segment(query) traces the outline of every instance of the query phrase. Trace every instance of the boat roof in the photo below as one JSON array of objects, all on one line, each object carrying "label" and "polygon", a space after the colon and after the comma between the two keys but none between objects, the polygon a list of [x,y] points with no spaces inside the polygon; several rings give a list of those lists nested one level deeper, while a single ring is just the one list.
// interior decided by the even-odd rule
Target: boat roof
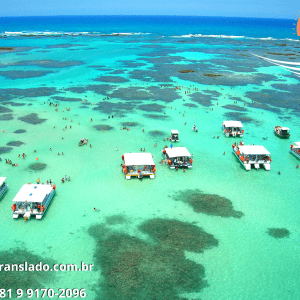
[{"label": "boat roof", "polygon": [[180,157],[188,156],[190,157],[191,155],[187,149],[185,148],[187,147],[173,147],[171,148],[165,148],[167,154],[169,158]]},{"label": "boat roof", "polygon": [[178,130],[171,130],[171,133],[174,134],[179,134]]},{"label": "boat roof", "polygon": [[125,166],[142,165],[155,165],[153,159],[152,154],[150,153],[124,153],[124,162]]},{"label": "boat roof", "polygon": [[23,186],[17,194],[12,201],[13,202],[25,202],[25,201],[29,202],[33,202],[37,203],[38,202],[42,202],[46,195],[50,193],[53,189],[51,185],[33,184],[24,184]]},{"label": "boat roof", "polygon": [[286,127],[281,127],[281,130],[290,130],[290,128]]},{"label": "boat roof", "polygon": [[294,142],[295,145],[300,147],[300,142]]},{"label": "boat roof", "polygon": [[257,145],[245,145],[243,146],[239,146],[239,150],[246,155],[270,155],[270,154],[265,148],[265,147]]},{"label": "boat roof", "polygon": [[0,185],[2,185],[2,184],[6,179],[6,177],[0,177]]},{"label": "boat roof", "polygon": [[224,127],[243,127],[242,123],[239,121],[234,121],[230,120],[232,121],[225,121],[222,123],[226,126]]}]

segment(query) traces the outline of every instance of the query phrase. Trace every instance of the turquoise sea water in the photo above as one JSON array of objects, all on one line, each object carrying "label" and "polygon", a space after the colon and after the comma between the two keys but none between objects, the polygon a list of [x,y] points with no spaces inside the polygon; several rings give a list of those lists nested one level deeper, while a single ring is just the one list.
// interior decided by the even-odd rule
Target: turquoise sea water
[{"label": "turquoise sea water", "polygon": [[[63,18],[2,18],[0,47],[13,47],[0,50],[0,176],[6,177],[10,188],[0,200],[1,221],[0,263],[42,262],[79,264],[83,262],[96,265],[91,272],[0,272],[0,285],[5,288],[84,288],[89,299],[300,299],[299,278],[299,169],[295,168],[300,161],[288,152],[290,144],[300,140],[299,95],[299,80],[289,72],[255,57],[251,53],[286,61],[299,62],[300,44],[292,33],[292,22],[285,20],[162,17],[158,18],[127,17]],[[12,220],[11,201],[24,183],[35,182],[38,177],[44,184],[50,177],[57,186],[57,192],[42,220]],[[224,138],[221,128],[222,121],[230,119],[243,121],[245,144],[264,145],[272,157],[271,171],[257,170],[245,171],[232,153],[232,143],[241,139]],[[157,169],[155,179],[125,180],[120,166],[122,153],[139,151],[141,147],[152,153]],[[179,129],[180,146],[185,146],[194,156],[193,168],[185,172],[172,170],[160,164],[162,147],[171,144],[165,140],[172,129]],[[291,139],[279,140],[272,132],[275,125],[291,127]],[[268,228],[286,228],[290,233],[288,237],[276,238],[268,234]],[[28,167],[37,163],[47,164],[45,169],[34,171]],[[91,146],[77,147],[81,137],[88,138]],[[24,142],[19,147],[6,145],[14,141]],[[15,168],[5,163],[5,158],[19,165]],[[60,182],[65,175],[71,176],[71,182]],[[198,133],[191,131],[194,121],[199,129]],[[13,133],[20,128],[27,131],[21,134]],[[212,78],[203,74],[222,75]],[[120,129],[124,124],[130,131]],[[26,153],[26,159],[17,156]],[[202,210],[196,205],[203,202]],[[181,70],[194,70],[187,74]]]}]

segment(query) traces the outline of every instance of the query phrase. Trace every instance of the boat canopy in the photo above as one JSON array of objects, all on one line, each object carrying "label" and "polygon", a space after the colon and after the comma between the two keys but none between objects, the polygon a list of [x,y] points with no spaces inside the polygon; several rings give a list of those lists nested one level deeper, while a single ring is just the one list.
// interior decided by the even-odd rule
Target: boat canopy
[{"label": "boat canopy", "polygon": [[300,147],[300,142],[294,142],[295,145],[299,147]]},{"label": "boat canopy", "polygon": [[7,177],[0,177],[0,187],[3,183],[4,181],[5,183],[6,178]]},{"label": "boat canopy", "polygon": [[125,153],[124,156],[124,162],[125,166],[129,166],[144,165],[155,165],[153,159],[152,154],[150,153]]},{"label": "boat canopy", "polygon": [[185,148],[187,147],[174,147],[170,148],[165,148],[167,154],[169,158],[182,157],[191,157],[191,155],[187,149]]},{"label": "boat canopy", "polygon": [[223,123],[226,128],[231,127],[240,127],[242,128],[243,126],[241,122],[239,121],[224,121]]},{"label": "boat canopy", "polygon": [[38,184],[39,185],[33,184],[25,184],[20,190],[17,194],[12,201],[13,202],[23,202],[27,201],[28,202],[39,203],[43,201],[46,195],[50,193],[53,189],[54,188],[50,185],[46,185]]},{"label": "boat canopy", "polygon": [[263,146],[255,145],[245,145],[243,146],[239,146],[239,148],[240,152],[246,155],[270,155],[270,154]]},{"label": "boat canopy", "polygon": [[281,127],[281,130],[290,130],[290,128],[285,127]]},{"label": "boat canopy", "polygon": [[179,134],[178,130],[171,130],[171,134]]}]

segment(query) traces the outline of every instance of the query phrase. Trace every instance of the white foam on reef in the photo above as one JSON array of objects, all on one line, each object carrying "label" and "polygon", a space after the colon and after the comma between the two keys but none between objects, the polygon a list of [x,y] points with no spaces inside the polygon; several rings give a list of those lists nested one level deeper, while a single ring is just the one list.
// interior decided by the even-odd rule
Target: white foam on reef
[{"label": "white foam on reef", "polygon": [[188,35],[172,36],[174,38],[193,38],[197,37],[202,38],[222,38],[239,39],[243,39],[262,40],[271,40],[278,41],[280,40],[284,41],[285,40],[299,42],[299,40],[295,39],[286,38],[282,39],[278,39],[271,37],[261,38],[242,36],[224,35],[213,35],[195,34],[186,34]]}]

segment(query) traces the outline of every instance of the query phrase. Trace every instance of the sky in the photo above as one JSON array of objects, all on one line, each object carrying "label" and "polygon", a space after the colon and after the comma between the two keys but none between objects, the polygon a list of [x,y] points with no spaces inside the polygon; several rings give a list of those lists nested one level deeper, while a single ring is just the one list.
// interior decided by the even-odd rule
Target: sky
[{"label": "sky", "polygon": [[279,18],[295,19],[299,14],[300,6],[300,0],[198,0],[84,0],[0,0],[0,16],[46,16],[69,15],[171,15],[194,16],[216,16],[239,17]]}]

